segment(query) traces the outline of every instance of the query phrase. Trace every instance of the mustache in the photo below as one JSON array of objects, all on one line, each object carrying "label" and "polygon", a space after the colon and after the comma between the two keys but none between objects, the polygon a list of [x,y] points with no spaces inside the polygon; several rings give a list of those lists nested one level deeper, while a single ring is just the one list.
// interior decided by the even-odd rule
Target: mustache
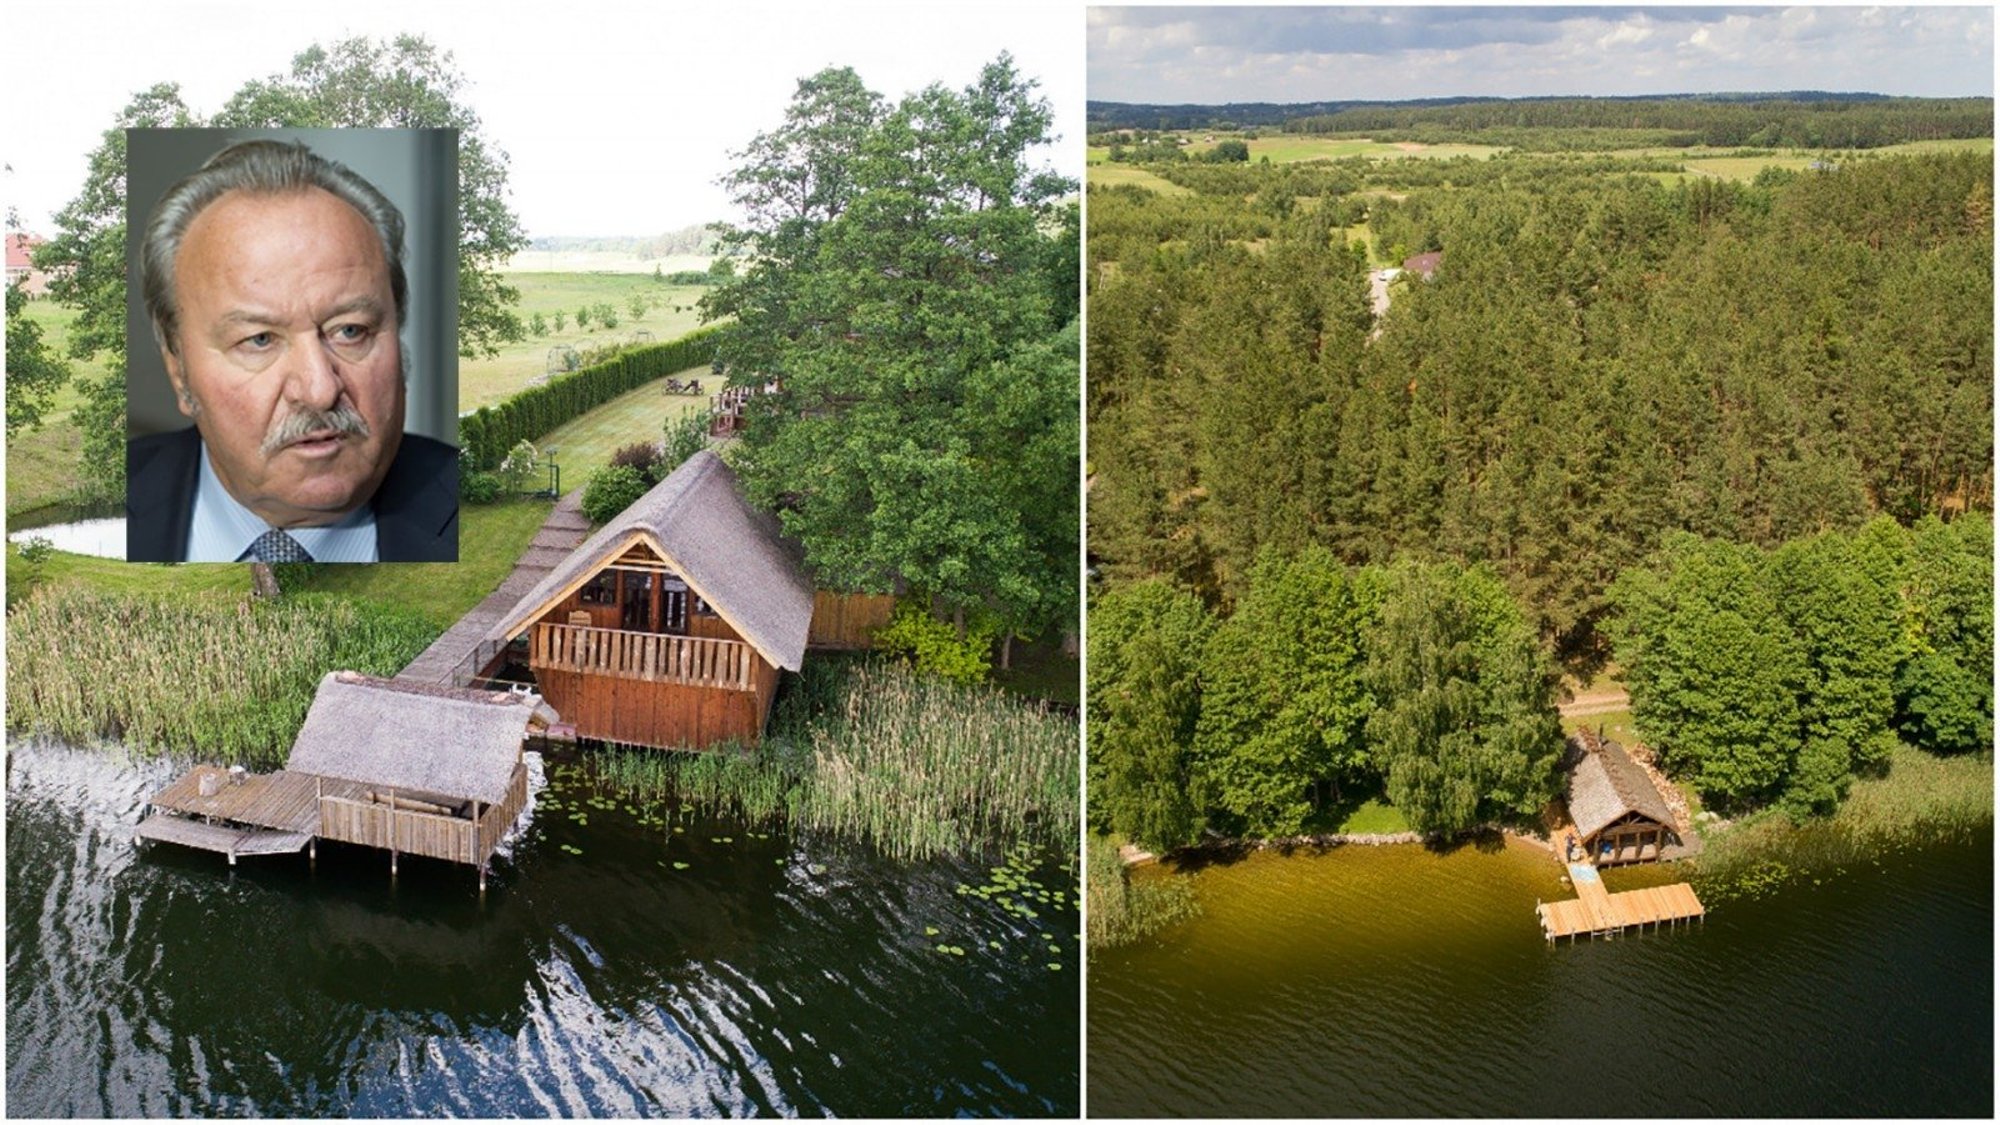
[{"label": "mustache", "polygon": [[267,457],[311,434],[332,432],[366,438],[372,433],[366,421],[351,404],[342,403],[329,410],[297,409],[282,419],[268,432],[260,451]]}]

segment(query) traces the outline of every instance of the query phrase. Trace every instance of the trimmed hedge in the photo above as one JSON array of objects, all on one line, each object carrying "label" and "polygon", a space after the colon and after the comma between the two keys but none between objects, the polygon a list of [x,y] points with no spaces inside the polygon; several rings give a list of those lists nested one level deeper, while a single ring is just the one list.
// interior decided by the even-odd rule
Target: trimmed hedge
[{"label": "trimmed hedge", "polygon": [[551,378],[548,382],[520,391],[496,406],[483,407],[459,420],[459,440],[480,468],[494,468],[522,440],[537,441],[561,425],[651,381],[711,361],[719,325],[697,330],[675,340],[629,349],[612,360]]}]

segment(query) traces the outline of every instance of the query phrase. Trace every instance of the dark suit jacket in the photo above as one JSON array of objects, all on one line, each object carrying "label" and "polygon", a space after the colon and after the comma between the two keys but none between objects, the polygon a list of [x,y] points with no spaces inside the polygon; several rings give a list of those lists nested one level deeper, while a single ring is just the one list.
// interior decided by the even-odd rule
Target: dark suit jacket
[{"label": "dark suit jacket", "polygon": [[[405,433],[392,466],[373,499],[379,560],[393,562],[449,562],[458,559],[458,453],[452,446],[424,436]],[[197,430],[193,427],[132,440],[127,449],[127,559],[134,561],[178,562],[186,556],[203,447]]]}]

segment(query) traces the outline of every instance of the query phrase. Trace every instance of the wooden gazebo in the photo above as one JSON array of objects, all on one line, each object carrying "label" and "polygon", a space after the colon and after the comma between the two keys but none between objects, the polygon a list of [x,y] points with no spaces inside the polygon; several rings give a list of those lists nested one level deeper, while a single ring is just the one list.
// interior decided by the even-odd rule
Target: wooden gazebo
[{"label": "wooden gazebo", "polygon": [[1675,819],[1666,801],[1650,778],[1618,742],[1602,739],[1587,731],[1571,736],[1566,753],[1569,812],[1586,859],[1600,867],[1658,860],[1667,846],[1678,842]]}]

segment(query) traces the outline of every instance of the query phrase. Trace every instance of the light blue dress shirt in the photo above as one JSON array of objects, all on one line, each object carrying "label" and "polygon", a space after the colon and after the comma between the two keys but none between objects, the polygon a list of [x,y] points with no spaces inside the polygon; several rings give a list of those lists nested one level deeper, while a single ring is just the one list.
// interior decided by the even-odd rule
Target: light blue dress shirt
[{"label": "light blue dress shirt", "polygon": [[[232,562],[241,560],[252,543],[272,526],[231,496],[215,474],[205,446],[200,457],[199,481],[188,541],[187,562]],[[376,526],[372,506],[364,505],[339,522],[328,526],[284,529],[318,562],[366,563],[377,561]]]}]

